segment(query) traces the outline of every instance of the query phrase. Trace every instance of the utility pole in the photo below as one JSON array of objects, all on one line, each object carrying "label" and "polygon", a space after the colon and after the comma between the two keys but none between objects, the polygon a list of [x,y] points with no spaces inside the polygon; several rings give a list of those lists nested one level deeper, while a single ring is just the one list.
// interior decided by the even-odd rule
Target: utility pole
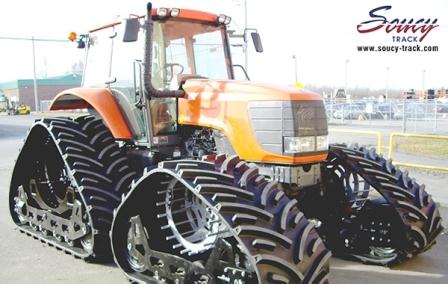
[{"label": "utility pole", "polygon": [[348,76],[348,67],[349,59],[346,59],[345,62],[345,80],[344,91],[346,96],[347,96],[347,92]]},{"label": "utility pole", "polygon": [[422,71],[422,92],[424,99],[425,97],[425,75],[426,71],[424,68]]},{"label": "utility pole", "polygon": [[388,100],[389,84],[389,72],[390,68],[389,65],[386,69],[386,84],[385,99]]},{"label": "utility pole", "polygon": [[294,61],[294,65],[295,77],[295,82],[293,83],[297,83],[298,81],[298,71],[297,58],[295,54],[293,54],[292,57]]},{"label": "utility pole", "polygon": [[247,4],[247,0],[244,0],[244,44],[245,62],[245,69],[247,73],[249,73],[248,68],[248,42],[247,38],[248,20],[248,13]]},{"label": "utility pole", "polygon": [[33,80],[34,90],[35,108],[35,112],[40,111],[39,103],[37,86],[36,71],[36,63],[35,48],[35,44],[34,35],[31,39],[32,43],[33,65]]}]

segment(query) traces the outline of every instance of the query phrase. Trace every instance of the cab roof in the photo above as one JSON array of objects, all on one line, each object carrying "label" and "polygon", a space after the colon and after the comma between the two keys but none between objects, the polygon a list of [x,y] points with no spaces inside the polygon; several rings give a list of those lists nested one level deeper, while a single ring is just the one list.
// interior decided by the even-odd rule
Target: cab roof
[{"label": "cab roof", "polygon": [[[215,14],[196,10],[186,9],[179,9],[179,14],[175,17],[169,16],[163,17],[159,17],[157,12],[159,8],[153,8],[151,12],[152,16],[155,21],[162,19],[175,18],[181,20],[186,20],[195,21],[213,24],[214,23],[218,24],[218,16]],[[94,32],[117,25],[123,23],[119,20],[108,24],[95,28],[88,32]],[[173,8],[167,8],[168,12],[168,15],[170,15]],[[146,16],[137,16],[140,18],[144,18]]]}]

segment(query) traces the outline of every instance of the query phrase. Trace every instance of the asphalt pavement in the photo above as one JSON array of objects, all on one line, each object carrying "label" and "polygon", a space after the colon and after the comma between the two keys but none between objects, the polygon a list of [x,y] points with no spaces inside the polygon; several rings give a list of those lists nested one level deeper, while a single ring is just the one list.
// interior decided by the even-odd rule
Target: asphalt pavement
[{"label": "asphalt pavement", "polygon": [[[114,264],[108,265],[87,263],[57,250],[19,232],[11,220],[9,212],[8,197],[10,177],[14,163],[28,128],[36,117],[31,115],[10,117],[0,115],[0,226],[1,230],[0,239],[0,283],[96,283],[128,283],[124,276]],[[360,263],[332,258],[330,278],[330,283],[395,283],[448,283],[448,235],[441,235],[438,239],[438,243],[430,250],[404,263],[391,268],[360,264]],[[435,200],[441,199],[443,204],[448,204],[448,190],[445,186],[448,182],[448,175],[426,171],[415,171],[419,180],[423,179],[427,186],[427,190],[432,193]],[[447,215],[444,207],[441,214]]]}]

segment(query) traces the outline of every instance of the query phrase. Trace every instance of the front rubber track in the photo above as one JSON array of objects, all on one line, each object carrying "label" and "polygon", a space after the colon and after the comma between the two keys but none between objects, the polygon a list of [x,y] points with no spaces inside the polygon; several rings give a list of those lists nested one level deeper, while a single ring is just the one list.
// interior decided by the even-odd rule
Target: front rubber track
[{"label": "front rubber track", "polygon": [[389,264],[398,263],[414,256],[429,249],[436,242],[436,238],[443,230],[439,208],[439,204],[435,202],[426,191],[424,185],[418,184],[415,180],[410,178],[407,171],[402,171],[393,165],[391,160],[386,160],[380,155],[376,154],[375,149],[368,149],[364,147],[340,145],[332,145],[330,148],[329,159],[337,158],[340,162],[349,167],[358,174],[380,193],[384,198],[395,210],[400,216],[404,226],[407,242],[398,249],[398,258]]},{"label": "front rubber track", "polygon": [[79,247],[74,250],[63,244],[59,244],[38,233],[39,239],[89,261],[110,261],[112,257],[109,238],[109,233],[113,217],[113,210],[120,204],[121,196],[129,190],[130,182],[135,177],[135,173],[130,166],[127,159],[121,151],[107,127],[103,124],[102,120],[91,116],[84,116],[75,119],[69,118],[44,118],[36,121],[32,127],[17,160],[13,173],[10,191],[10,200],[11,214],[14,221],[19,224],[13,208],[14,197],[18,188],[22,183],[27,182],[25,172],[32,172],[33,163],[36,149],[32,145],[40,142],[35,139],[49,139],[56,147],[70,172],[70,176],[89,216],[90,230],[93,234],[93,251],[86,251],[79,253]]},{"label": "front rubber track", "polygon": [[[122,253],[125,249],[126,239],[122,231],[127,231],[124,227],[129,221],[124,218],[122,212],[138,206],[155,206],[155,199],[136,197],[142,195],[135,192],[159,192],[164,191],[168,180],[175,178],[181,180],[191,190],[198,193],[208,201],[211,206],[218,206],[220,214],[234,230],[254,260],[262,283],[328,283],[330,252],[325,246],[314,227],[297,208],[297,201],[289,199],[277,186],[276,182],[270,182],[263,176],[258,174],[258,169],[249,165],[235,156],[231,157],[219,155],[212,161],[182,160],[161,162],[158,169],[147,172],[137,181],[118,209],[111,233],[114,253],[117,263],[127,274],[130,279],[139,279],[126,263]],[[165,232],[154,232],[158,227],[148,228],[149,235],[159,235]],[[171,254],[180,255],[178,251],[172,249]]]}]

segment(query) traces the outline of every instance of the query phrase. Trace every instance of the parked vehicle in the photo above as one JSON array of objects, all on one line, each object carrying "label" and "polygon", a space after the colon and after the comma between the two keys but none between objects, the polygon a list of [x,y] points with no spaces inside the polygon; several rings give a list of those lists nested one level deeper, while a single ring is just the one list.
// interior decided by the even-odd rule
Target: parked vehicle
[{"label": "parked vehicle", "polygon": [[7,111],[8,113],[8,115],[26,115],[30,114],[31,110],[30,106],[28,106],[24,104],[18,104],[15,102],[11,101],[10,104],[10,106]]},{"label": "parked vehicle", "polygon": [[350,119],[348,120],[355,119],[362,120],[366,119],[366,114],[365,110],[364,110],[358,106],[354,105],[344,105],[337,110],[333,112],[333,118],[340,119],[344,118],[345,119]]}]

